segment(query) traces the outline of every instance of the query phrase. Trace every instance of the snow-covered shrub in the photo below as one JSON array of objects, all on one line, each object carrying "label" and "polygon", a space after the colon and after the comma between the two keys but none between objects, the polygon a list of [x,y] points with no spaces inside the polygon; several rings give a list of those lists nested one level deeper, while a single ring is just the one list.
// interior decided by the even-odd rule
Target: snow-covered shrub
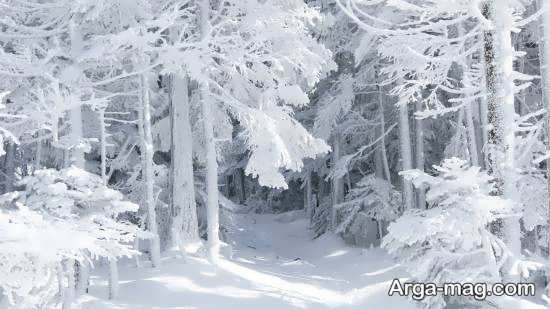
[{"label": "snow-covered shrub", "polygon": [[65,261],[75,260],[81,263],[91,263],[90,259],[103,257],[111,259],[135,254],[130,245],[138,229],[134,225],[117,220],[118,214],[137,211],[138,205],[123,200],[123,195],[119,192],[106,187],[99,176],[94,175],[73,166],[59,171],[51,169],[37,170],[34,175],[25,177],[20,181],[21,191],[10,192],[0,196],[0,289],[11,303],[27,308],[43,305],[52,301],[56,277]]},{"label": "snow-covered shrub", "polygon": [[[517,185],[518,188],[521,193],[517,200],[523,205],[523,218],[522,216],[523,225],[526,231],[530,232],[538,228],[547,226],[548,198],[547,181],[541,173],[530,173],[518,178]],[[535,246],[547,247],[548,243],[547,239],[539,239],[538,244],[530,244],[530,247],[534,245]]]},{"label": "snow-covered shrub", "polygon": [[377,220],[379,227],[379,233],[382,234],[382,223],[394,220],[397,216],[398,212],[398,208],[401,202],[401,196],[399,192],[395,190],[389,182],[372,174],[366,176],[357,183],[357,187],[352,189],[346,196],[344,202],[335,206],[337,225],[335,231],[336,233],[354,235],[362,234],[363,231],[357,229],[364,229],[365,224],[357,224],[359,220]]},{"label": "snow-covered shrub", "polygon": [[[469,167],[465,161],[457,158],[443,160],[442,166],[433,166],[440,174],[434,178],[418,170],[406,171],[402,173],[417,186],[424,184],[429,188],[426,195],[427,201],[430,206],[427,210],[411,209],[389,226],[387,235],[383,240],[383,247],[404,265],[412,276],[412,281],[441,284],[447,282],[461,283],[470,282],[500,282],[500,270],[508,254],[504,243],[489,231],[489,223],[505,216],[511,211],[512,203],[499,197],[490,195],[494,189],[491,177],[480,171],[480,167]],[[426,308],[442,308],[448,303],[466,303],[473,300],[462,298],[446,298],[439,295],[424,298],[422,305]]]},{"label": "snow-covered shrub", "polygon": [[525,149],[517,159],[517,166],[521,168],[522,172],[516,179],[516,185],[519,193],[515,201],[521,204],[523,211],[522,222],[527,235],[534,236],[525,238],[525,247],[531,251],[540,253],[540,249],[548,248],[548,238],[546,237],[548,228],[548,201],[549,197],[548,192],[548,179],[544,172],[539,165],[541,159],[546,156],[547,148],[543,142],[537,139],[536,134],[531,134],[516,138],[516,142],[521,145],[521,149]]},{"label": "snow-covered shrub", "polygon": [[73,166],[59,171],[51,169],[37,170],[34,175],[23,178],[19,185],[24,185],[24,191],[18,191],[8,196],[8,201],[23,206],[40,213],[48,220],[56,221],[60,220],[78,223],[78,229],[94,234],[96,239],[95,246],[88,248],[91,254],[111,258],[129,255],[133,253],[126,244],[134,238],[136,231],[136,227],[126,222],[117,221],[117,216],[122,213],[137,211],[138,205],[124,200],[124,196],[119,192],[104,186],[102,179],[98,176]]},{"label": "snow-covered shrub", "polygon": [[93,238],[85,232],[77,230],[76,224],[64,221],[48,221],[42,215],[23,206],[8,210],[4,209],[0,213],[0,290],[12,305],[16,305],[22,308],[48,307],[55,293],[56,267],[65,259],[85,260],[81,248],[93,242]]}]

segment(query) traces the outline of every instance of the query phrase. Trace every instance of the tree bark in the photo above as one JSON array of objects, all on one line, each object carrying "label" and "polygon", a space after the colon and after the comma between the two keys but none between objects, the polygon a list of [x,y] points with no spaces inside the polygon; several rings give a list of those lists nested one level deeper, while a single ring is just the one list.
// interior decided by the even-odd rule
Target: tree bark
[{"label": "tree bark", "polygon": [[[219,227],[219,213],[218,178],[218,167],[216,147],[216,142],[214,138],[214,132],[212,108],[214,103],[209,96],[209,87],[208,82],[204,81],[199,85],[202,104],[203,126],[205,136],[206,166],[207,220],[208,253],[211,263],[215,265],[218,263],[220,250]],[[199,2],[200,18],[200,22],[202,38],[204,41],[210,30],[210,0],[203,0]]]},{"label": "tree bark", "polygon": [[[105,121],[105,108],[100,108],[98,112],[100,131],[100,174],[104,186],[108,186],[108,178],[106,169],[107,161],[106,152],[107,140],[107,135]],[[114,258],[108,259],[109,269],[109,278],[108,282],[109,290],[109,299],[115,299],[118,294],[118,269],[117,260]]]},{"label": "tree bark", "polygon": [[[415,134],[416,142],[415,153],[416,169],[424,171],[424,167],[425,162],[424,155],[424,134],[423,119],[417,118],[415,120],[416,127]],[[417,202],[418,208],[422,209],[426,208],[425,185],[420,185],[417,189]],[[422,111],[422,101],[418,100],[415,103],[415,108],[417,112]]]},{"label": "tree bark", "polygon": [[[70,133],[71,137],[71,144],[73,148],[70,153],[70,163],[75,166],[81,169],[85,169],[85,158],[83,148],[83,137],[82,114],[82,105],[78,105],[70,110],[70,119],[71,129]],[[75,274],[76,284],[76,292],[81,293],[86,293],[88,288],[89,276],[89,271],[87,263],[76,262]]]},{"label": "tree bark", "polygon": [[75,298],[75,259],[67,259],[65,262],[65,274],[67,278],[67,285],[64,289],[63,296],[62,309],[70,309]]},{"label": "tree bark", "polygon": [[[331,184],[332,207],[331,212],[330,227],[334,230],[337,225],[337,215],[334,206],[338,204],[343,202],[344,198],[344,179],[341,177],[333,177]],[[335,132],[333,136],[333,142],[332,144],[333,148],[331,162],[332,160],[332,169],[336,168],[337,163],[342,156],[341,145],[341,132]]]},{"label": "tree bark", "polygon": [[77,265],[76,270],[77,271],[76,290],[79,294],[83,294],[88,292],[90,271],[89,266],[85,263],[81,262],[77,262],[76,265]]},{"label": "tree bark", "polygon": [[171,105],[171,166],[172,200],[172,208],[175,216],[173,221],[172,234],[173,240],[183,254],[185,254],[184,244],[199,241],[194,182],[193,165],[193,150],[192,148],[193,140],[190,117],[190,102],[188,92],[188,77],[183,78],[175,74],[172,74],[170,83],[171,93],[170,101]]},{"label": "tree bark", "polygon": [[147,215],[147,229],[154,236],[151,240],[150,256],[153,267],[160,267],[160,244],[156,216],[154,192],[153,157],[154,152],[153,145],[151,127],[151,120],[149,90],[148,78],[146,74],[142,74],[140,78],[141,88],[141,102],[142,106],[138,109],[139,127],[139,132],[142,143],[142,179],[144,187],[145,199]]},{"label": "tree bark", "polygon": [[479,161],[478,152],[479,150],[477,144],[477,139],[475,131],[474,117],[473,114],[473,105],[472,107],[473,102],[470,101],[465,103],[464,112],[467,131],[468,137],[468,141],[470,158],[470,162],[472,166],[479,166]]},{"label": "tree bark", "polygon": [[16,163],[17,149],[17,145],[13,141],[9,141],[6,143],[6,147],[4,159],[4,168],[3,172],[1,176],[4,181],[4,193],[13,191],[15,180]]},{"label": "tree bark", "polygon": [[119,276],[117,261],[116,259],[110,259],[108,260],[109,266],[109,299],[116,299],[118,295],[119,287],[118,280],[119,282]]},{"label": "tree bark", "polygon": [[391,177],[389,165],[387,156],[386,143],[385,133],[386,129],[385,120],[385,116],[383,96],[381,87],[377,84],[378,98],[378,103],[379,115],[381,136],[380,147],[380,152],[385,178],[391,184]]},{"label": "tree bark", "polygon": [[304,206],[306,214],[306,218],[308,218],[308,220],[311,220],[313,211],[312,210],[313,204],[312,197],[313,199],[312,193],[313,195],[312,188],[312,183],[311,185],[312,180],[312,176],[311,174],[312,172],[308,170],[307,172],[306,170],[305,185],[305,201]]},{"label": "tree bark", "polygon": [[70,164],[74,165],[79,168],[84,169],[85,165],[84,152],[82,146],[83,139],[82,120],[82,113],[81,106],[79,105],[70,110],[71,138],[71,146],[73,147],[70,153]]},{"label": "tree bark", "polygon": [[[82,106],[79,101],[78,93],[73,93],[68,97],[72,100],[76,100],[76,102],[71,101],[70,104],[74,104],[74,107],[70,110],[71,140],[71,145],[73,148],[70,155],[71,164],[72,164],[79,168],[84,169],[85,165],[84,153],[82,145],[83,141],[82,114]],[[83,49],[83,39],[81,31],[75,23],[71,22],[69,25],[70,44],[70,55],[74,62],[74,66],[77,70],[79,65],[77,60]]]},{"label": "tree bark", "polygon": [[208,94],[206,89],[206,85],[201,85],[202,98],[203,120],[206,149],[206,182],[207,204],[207,223],[208,245],[208,249],[210,261],[214,264],[217,264],[219,257],[220,244],[219,235],[219,212],[218,189],[218,166],[215,141],[214,136],[213,119],[211,102],[208,98]]},{"label": "tree bark", "polygon": [[[410,132],[409,119],[408,104],[401,104],[398,106],[399,114],[399,125],[400,133],[399,137],[400,141],[400,151],[402,167],[403,172],[404,171],[413,169],[412,162],[412,158],[411,143]],[[403,177],[403,195],[404,207],[403,211],[409,209],[414,209],[414,204],[413,187],[411,181],[407,180]]]},{"label": "tree bark", "polygon": [[[484,35],[485,51],[484,55],[485,59],[486,78],[488,98],[487,102],[488,116],[488,121],[492,128],[488,133],[488,142],[490,149],[488,155],[489,171],[497,178],[497,193],[513,201],[517,196],[514,154],[515,142],[515,110],[514,101],[515,97],[513,72],[515,52],[512,42],[511,33],[514,26],[514,19],[509,1],[492,1],[487,3],[483,13],[494,23],[494,29],[485,31]],[[513,217],[503,221],[502,236],[514,256],[520,257],[521,252],[521,231],[518,217]],[[516,212],[521,213],[520,209],[515,209]]]},{"label": "tree bark", "polygon": [[42,156],[43,142],[41,139],[40,129],[37,133],[36,150],[34,157],[34,169],[37,170],[41,168]]},{"label": "tree bark", "polygon": [[[466,99],[464,103],[464,113],[467,133],[468,139],[468,147],[470,159],[471,166],[479,166],[479,150],[477,142],[476,129],[474,121],[474,108],[475,100]],[[469,89],[473,87],[472,83],[469,77],[468,72],[470,66],[469,63],[469,59],[465,59],[463,66],[462,75],[462,81],[463,85]],[[467,93],[463,96],[467,97],[472,95],[469,93]],[[463,31],[459,31],[459,35],[462,35]]]},{"label": "tree bark", "polygon": [[[541,24],[542,42],[539,43],[539,55],[542,79],[542,93],[543,105],[546,110],[545,121],[546,131],[545,129],[547,146],[550,145],[550,68],[548,62],[550,59],[550,5],[544,0],[538,0],[538,5],[539,9],[546,9],[542,17]],[[548,195],[550,197],[550,157],[546,162],[547,187]],[[550,220],[550,198],[547,202],[548,216],[547,220]],[[550,250],[548,255],[550,258]],[[549,244],[548,243],[550,249],[550,242]]]},{"label": "tree bark", "polygon": [[234,178],[237,194],[239,199],[239,203],[245,203],[246,199],[245,178],[244,168],[236,168],[234,174]]},{"label": "tree bark", "polygon": [[105,110],[101,108],[98,112],[100,129],[100,171],[102,180],[105,187],[108,183],[107,175],[106,170],[106,160],[107,162],[106,153],[106,140],[107,136],[105,122]]}]

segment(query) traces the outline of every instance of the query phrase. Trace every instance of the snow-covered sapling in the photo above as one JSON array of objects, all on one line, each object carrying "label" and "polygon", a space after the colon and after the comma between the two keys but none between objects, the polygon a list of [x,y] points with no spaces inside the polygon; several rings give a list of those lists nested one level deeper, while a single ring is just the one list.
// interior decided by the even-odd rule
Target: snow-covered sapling
[{"label": "snow-covered sapling", "polygon": [[[12,304],[27,304],[31,307],[44,305],[53,301],[51,291],[57,279],[59,287],[63,287],[64,291],[59,291],[65,303],[71,303],[74,286],[66,286],[64,276],[74,276],[73,267],[75,261],[84,264],[92,263],[91,259],[105,258],[112,260],[124,256],[131,256],[135,254],[131,244],[137,232],[137,226],[118,218],[120,214],[137,211],[138,205],[123,200],[123,195],[119,192],[106,187],[100,177],[73,166],[58,171],[53,169],[38,170],[34,174],[23,178],[19,183],[21,190],[7,193],[0,197],[0,289]],[[67,283],[74,282],[74,278],[68,277]],[[59,274],[60,269],[65,273]]]},{"label": "snow-covered sapling", "polygon": [[[413,182],[415,186],[425,185],[429,188],[425,197],[429,206],[428,210],[414,209],[408,210],[388,228],[388,234],[383,241],[383,247],[406,267],[414,280],[420,282],[432,282],[439,285],[446,282],[464,283],[469,282],[497,282],[501,280],[500,271],[509,254],[506,245],[489,230],[489,223],[510,215],[513,203],[498,196],[493,196],[494,185],[490,176],[481,171],[479,167],[470,167],[462,159],[453,158],[444,160],[441,166],[433,167],[440,174],[434,177],[418,170],[410,170],[401,173]],[[428,296],[421,301],[425,308],[444,308],[447,303],[466,303],[473,300],[465,298],[438,296]]]}]

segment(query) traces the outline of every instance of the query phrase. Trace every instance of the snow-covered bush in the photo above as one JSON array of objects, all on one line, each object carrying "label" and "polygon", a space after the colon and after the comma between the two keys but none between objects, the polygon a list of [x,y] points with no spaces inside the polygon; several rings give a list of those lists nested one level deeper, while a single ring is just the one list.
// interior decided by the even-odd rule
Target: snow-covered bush
[{"label": "snow-covered bush", "polygon": [[338,223],[335,230],[338,233],[355,235],[361,232],[352,228],[364,226],[364,224],[354,224],[354,222],[363,219],[374,220],[378,221],[379,233],[383,233],[382,228],[383,222],[388,222],[394,220],[397,216],[401,198],[400,193],[394,189],[390,183],[372,174],[365,177],[357,183],[357,187],[352,189],[346,196],[345,202],[335,205],[334,209],[336,212],[336,222]]},{"label": "snow-covered bush", "polygon": [[46,307],[52,302],[56,292],[55,285],[57,267],[62,270],[61,261],[67,259],[85,260],[80,248],[93,242],[93,238],[84,232],[78,230],[76,224],[63,221],[52,222],[47,220],[40,214],[24,206],[19,206],[11,210],[1,209],[0,218],[0,290],[10,304],[25,308]]},{"label": "snow-covered bush", "polygon": [[[489,223],[510,214],[512,203],[499,197],[490,195],[494,189],[491,177],[480,171],[480,167],[469,167],[465,161],[455,158],[444,160],[441,166],[433,166],[440,174],[434,177],[418,170],[403,171],[404,176],[413,181],[416,187],[424,184],[429,188],[426,195],[429,206],[427,210],[411,209],[389,226],[387,235],[383,241],[383,247],[406,266],[414,281],[441,284],[447,282],[463,283],[468,282],[500,282],[500,270],[509,253],[503,242],[489,231]],[[425,308],[442,308],[448,303],[465,303],[472,300],[464,298],[447,298],[439,296],[427,297],[421,302]]]},{"label": "snow-covered bush", "polygon": [[118,215],[125,212],[136,212],[138,205],[123,200],[123,195],[119,192],[106,187],[99,176],[94,175],[73,166],[59,171],[51,169],[37,170],[35,174],[24,178],[20,181],[21,191],[10,192],[0,196],[0,289],[10,302],[26,308],[39,307],[53,301],[55,281],[61,286],[64,274],[61,265],[68,261],[69,268],[72,260],[82,263],[91,263],[91,259],[103,258],[112,259],[135,254],[130,245],[138,229],[133,225],[117,220]]}]

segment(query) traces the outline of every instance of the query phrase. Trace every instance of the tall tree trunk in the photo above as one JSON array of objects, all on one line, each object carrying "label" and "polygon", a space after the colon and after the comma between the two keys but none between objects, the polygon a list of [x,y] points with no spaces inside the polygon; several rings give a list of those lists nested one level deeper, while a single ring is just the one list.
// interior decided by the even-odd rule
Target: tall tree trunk
[{"label": "tall tree trunk", "polygon": [[109,299],[113,299],[117,298],[119,289],[119,283],[118,285],[119,278],[118,274],[119,276],[117,261],[116,259],[110,259],[108,260],[109,268],[109,279],[108,277],[109,285]]},{"label": "tall tree trunk", "polygon": [[[513,200],[517,197],[514,153],[515,143],[515,132],[514,81],[513,73],[515,52],[512,42],[511,33],[514,26],[514,20],[509,0],[501,1],[494,0],[487,3],[483,13],[494,23],[494,29],[485,32],[484,38],[485,48],[485,64],[488,99],[487,103],[488,113],[488,120],[491,125],[491,129],[488,133],[488,143],[490,147],[488,156],[489,170],[497,179],[497,188],[498,194]],[[512,253],[518,258],[521,253],[521,231],[518,217],[513,217],[503,221],[502,236]],[[519,209],[514,210],[520,213]]]},{"label": "tall tree trunk", "polygon": [[[410,132],[409,119],[408,104],[401,104],[398,106],[399,114],[399,125],[400,133],[399,137],[400,141],[400,150],[402,169],[403,171],[409,170],[413,168],[412,159],[411,143]],[[414,208],[414,202],[413,187],[411,181],[407,180],[403,177],[403,192],[404,210],[410,209]]]},{"label": "tall tree trunk", "polygon": [[83,294],[88,292],[89,282],[89,278],[90,274],[89,267],[85,262],[77,262],[76,265],[76,292],[80,294]]},{"label": "tall tree trunk", "polygon": [[470,162],[472,166],[479,166],[479,160],[478,156],[479,150],[477,144],[477,139],[475,131],[475,127],[473,109],[473,103],[475,103],[471,101],[465,102],[464,113],[468,137],[468,145],[470,158]]},{"label": "tall tree trunk", "polygon": [[98,112],[100,129],[100,171],[102,180],[105,187],[108,183],[107,175],[106,170],[106,159],[107,161],[106,154],[106,140],[107,136],[105,122],[105,110],[101,108]]},{"label": "tall tree trunk", "polygon": [[[100,133],[100,175],[104,186],[108,186],[108,181],[106,169],[107,161],[106,152],[107,140],[107,135],[105,121],[105,108],[100,108],[98,112],[99,119]],[[109,292],[109,299],[115,299],[118,294],[118,269],[117,260],[113,258],[114,259],[108,259],[109,269],[109,276],[108,280]]]},{"label": "tall tree trunk", "polygon": [[41,168],[42,156],[43,142],[41,138],[40,129],[37,133],[36,150],[34,157],[34,169],[36,170]]},{"label": "tall tree trunk", "polygon": [[[415,138],[416,142],[415,153],[416,169],[424,171],[425,164],[424,153],[424,128],[423,119],[415,118],[415,124],[416,130]],[[421,184],[417,190],[417,207],[421,209],[426,208],[425,186]],[[418,113],[423,109],[421,100],[417,100],[415,103],[415,108]]]},{"label": "tall tree trunk", "polygon": [[[475,100],[467,99],[464,103],[464,113],[467,133],[468,139],[468,147],[470,159],[471,166],[479,166],[479,156],[478,158],[479,150],[477,140],[475,123],[474,122],[474,108]],[[466,58],[463,66],[462,79],[463,85],[469,89],[473,87],[468,72],[470,66]],[[468,97],[473,94],[467,93],[463,96]]]},{"label": "tall tree trunk", "polygon": [[[85,169],[85,160],[83,148],[83,138],[82,115],[82,105],[78,105],[70,110],[70,120],[71,130],[70,132],[72,149],[69,156],[70,164],[71,164],[81,169]],[[76,284],[75,287],[77,293],[84,293],[88,290],[89,272],[88,264],[76,262],[75,273]]]},{"label": "tall tree trunk", "polygon": [[237,193],[239,199],[239,203],[243,204],[246,200],[245,177],[244,169],[239,167],[235,169],[234,173],[234,177],[235,185]]},{"label": "tall tree trunk", "polygon": [[70,121],[71,129],[70,133],[72,150],[70,152],[70,164],[74,165],[79,168],[85,169],[85,163],[83,147],[82,145],[83,141],[82,116],[82,107],[79,105],[70,110]]},{"label": "tall tree trunk", "polygon": [[218,189],[218,166],[215,141],[214,136],[213,119],[211,101],[209,100],[206,85],[202,85],[202,104],[203,120],[206,149],[206,177],[207,209],[207,223],[208,245],[208,249],[210,261],[216,265],[219,258],[220,243],[219,236],[219,212]]},{"label": "tall tree trunk", "polygon": [[384,224],[383,220],[378,220],[377,222],[378,238],[381,242],[384,236]]},{"label": "tall tree trunk", "polygon": [[151,120],[149,90],[149,83],[146,73],[141,75],[140,79],[141,85],[141,102],[142,106],[138,108],[139,116],[139,132],[142,143],[142,179],[144,186],[145,199],[147,215],[147,229],[154,236],[151,240],[150,252],[152,265],[154,267],[160,267],[160,244],[156,216],[154,190],[153,159],[154,150],[153,145],[151,127]]},{"label": "tall tree trunk", "polygon": [[70,309],[75,298],[75,260],[71,258],[65,261],[65,274],[68,278],[67,285],[64,289],[63,293],[62,309]]},{"label": "tall tree trunk", "polygon": [[[83,139],[82,114],[82,107],[79,105],[71,110],[71,133],[73,149],[70,160],[73,165],[81,169],[85,169],[85,161],[84,152],[82,147]],[[76,292],[81,293],[85,293],[88,291],[90,271],[86,262],[76,262]]]},{"label": "tall tree trunk", "polygon": [[[378,102],[378,109],[380,125],[376,129],[377,132],[376,137],[381,136],[380,145],[377,152],[378,154],[378,159],[381,163],[382,171],[378,173],[380,173],[381,178],[385,179],[391,185],[391,177],[387,155],[385,134],[386,134],[385,116],[384,105],[384,98],[381,86],[377,84]],[[384,225],[384,220],[381,219],[377,220],[378,234],[380,241],[383,237]],[[378,68],[376,71],[376,79],[378,83]]]},{"label": "tall tree trunk", "polygon": [[[71,164],[81,169],[85,169],[85,160],[83,144],[83,132],[82,105],[78,102],[68,102],[75,105],[70,111],[70,121],[71,129],[70,133],[72,150],[71,150],[69,155],[70,163]],[[77,59],[81,53],[83,46],[83,40],[82,35],[76,24],[70,22],[69,31],[71,43],[70,54],[74,62],[75,67],[78,69],[78,64]],[[84,293],[88,290],[89,272],[88,265],[85,263],[76,262],[76,291],[80,293]],[[68,97],[73,100],[79,100],[78,94],[72,94]]]},{"label": "tall tree trunk", "polygon": [[[214,138],[214,132],[212,106],[214,104],[209,95],[209,87],[208,82],[202,82],[200,87],[202,102],[203,125],[205,137],[206,159],[206,182],[207,204],[207,230],[209,259],[215,266],[218,262],[220,250],[219,227],[219,213],[218,180],[218,167],[216,147],[216,142]],[[210,30],[210,0],[203,0],[199,3],[202,39],[205,40]]]},{"label": "tall tree trunk", "polygon": [[[382,179],[386,179],[386,177],[384,169],[382,145],[376,148],[373,158],[374,159],[375,177]],[[378,86],[377,89],[379,102],[378,103],[377,119],[380,124],[375,126],[374,133],[374,139],[382,138],[385,132],[385,125],[382,119],[383,116],[380,108],[382,104],[380,103],[381,98],[381,94]],[[356,97],[356,102],[361,99],[360,103],[362,106],[367,104],[366,100],[366,96],[362,95]],[[371,111],[366,112],[362,111],[362,114],[364,114],[364,117],[368,117],[368,113]],[[375,71],[375,76],[378,77],[378,73],[379,72]]]},{"label": "tall tree trunk", "polygon": [[[344,181],[343,177],[332,177],[331,188],[332,204],[331,215],[331,219],[330,223],[331,229],[335,229],[337,225],[337,215],[334,206],[338,204],[343,202],[344,198]],[[336,168],[337,163],[342,156],[341,145],[341,132],[335,132],[333,136],[332,151],[332,159],[331,157],[332,165],[332,169]]]},{"label": "tall tree trunk", "polygon": [[[462,110],[467,134],[468,142],[469,159],[472,166],[479,166],[479,152],[475,121],[476,116],[480,116],[474,113],[475,99],[470,98],[473,94],[467,92],[462,96],[465,100],[463,110]],[[462,85],[467,89],[472,89],[474,86],[471,81],[469,73],[471,66],[471,57],[467,56],[463,59],[462,66]],[[457,36],[460,37],[464,36],[465,30],[463,25],[457,26]],[[464,52],[466,51],[468,46],[464,46]]]},{"label": "tall tree trunk", "polygon": [[15,181],[16,161],[17,150],[17,146],[12,140],[7,140],[6,147],[3,166],[4,166],[2,175],[0,175],[4,181],[4,192],[8,192],[13,191]]},{"label": "tall tree trunk", "polygon": [[308,170],[307,172],[306,170],[306,176],[304,180],[304,206],[306,214],[306,219],[307,217],[310,221],[312,217],[312,211],[313,203],[312,199],[313,197],[312,186],[311,181],[312,183],[312,172]]},{"label": "tall tree trunk", "polygon": [[378,105],[380,126],[381,137],[380,146],[379,150],[382,162],[384,175],[386,180],[391,184],[391,177],[389,165],[387,156],[386,143],[385,133],[386,129],[385,121],[384,100],[383,101],[384,96],[383,96],[381,87],[377,84],[378,98]]},{"label": "tall tree trunk", "polygon": [[65,273],[63,268],[63,264],[59,261],[56,266],[56,276],[58,287],[58,289],[59,301],[63,303],[65,300],[64,293],[65,295],[64,279]]},{"label": "tall tree trunk", "polygon": [[480,127],[481,139],[480,137],[481,145],[481,150],[482,157],[479,161],[483,166],[487,170],[489,170],[489,165],[488,150],[487,148],[489,144],[488,139],[489,141],[489,135],[488,131],[489,126],[488,113],[488,98],[484,97],[484,98],[479,99],[478,103],[479,113]]},{"label": "tall tree trunk", "polygon": [[[539,53],[540,65],[542,72],[542,94],[543,104],[546,111],[545,118],[547,147],[550,146],[550,68],[549,64],[550,58],[550,5],[544,0],[538,0],[538,5],[539,9],[546,9],[542,17],[541,28],[540,30],[542,34],[542,41],[539,45]],[[547,187],[548,195],[550,197],[550,157],[546,162]],[[547,219],[550,223],[550,198],[547,201],[548,217]],[[550,250],[548,255],[550,259]],[[550,242],[548,246],[550,249]]]},{"label": "tall tree trunk", "polygon": [[[489,170],[489,161],[487,153],[488,151],[488,131],[489,127],[488,114],[488,106],[489,96],[483,96],[476,100],[477,105],[474,113],[478,115],[479,127],[479,135],[478,139],[480,152],[479,151],[480,156],[478,160],[480,164],[484,169]],[[483,39],[479,40],[480,48],[484,53],[480,60],[480,69],[486,74],[482,74],[481,79],[481,85],[488,85],[487,78],[487,74],[488,70],[486,61],[485,50],[490,47],[490,45],[486,46],[489,38],[487,33],[484,32]]]},{"label": "tall tree trunk", "polygon": [[193,150],[192,148],[193,140],[190,117],[190,102],[188,92],[188,77],[183,78],[175,74],[172,74],[170,83],[171,93],[170,101],[171,105],[171,163],[172,207],[175,216],[173,222],[172,233],[173,240],[183,254],[185,254],[185,244],[191,242],[198,242],[199,240],[194,183],[193,164]]},{"label": "tall tree trunk", "polygon": [[[73,164],[79,168],[84,169],[85,165],[84,153],[82,145],[83,141],[82,114],[82,105],[78,102],[79,98],[78,93],[74,93],[68,97],[72,100],[77,100],[77,102],[68,102],[75,105],[70,111],[71,139],[73,148],[71,154],[71,164]],[[70,55],[74,62],[75,69],[79,70],[77,59],[83,51],[83,39],[81,31],[75,23],[71,22],[69,26],[69,31],[71,43],[70,50]]]}]

